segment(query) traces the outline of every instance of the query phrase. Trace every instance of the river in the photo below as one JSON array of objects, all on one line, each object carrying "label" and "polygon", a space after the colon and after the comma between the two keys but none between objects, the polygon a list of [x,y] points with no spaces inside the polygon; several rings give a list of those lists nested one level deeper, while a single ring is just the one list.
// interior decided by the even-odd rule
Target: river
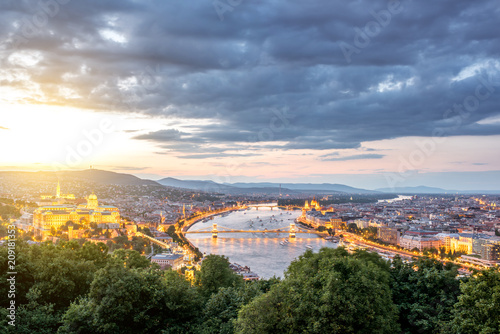
[{"label": "river", "polygon": [[[296,238],[288,238],[288,234],[264,233],[219,233],[218,238],[213,239],[211,234],[189,234],[185,235],[202,253],[224,255],[229,258],[230,262],[249,267],[262,278],[269,278],[273,276],[283,277],[284,272],[292,261],[307,250],[306,246],[312,247],[312,251],[316,252],[323,247],[334,248],[338,245],[313,234],[305,233],[297,233]],[[287,228],[302,212],[298,210],[290,211],[273,208],[259,207],[259,209],[253,208],[229,213],[224,216],[217,216],[206,222],[198,222],[190,227],[188,231],[205,230],[211,229],[213,223],[216,223],[219,231],[225,228],[237,230],[257,230]],[[285,240],[290,240],[285,244]]]},{"label": "river", "polygon": [[393,199],[382,200],[378,200],[378,203],[382,203],[386,202],[387,203],[391,203],[404,200],[409,200],[413,198],[413,196],[398,195],[398,197]]}]

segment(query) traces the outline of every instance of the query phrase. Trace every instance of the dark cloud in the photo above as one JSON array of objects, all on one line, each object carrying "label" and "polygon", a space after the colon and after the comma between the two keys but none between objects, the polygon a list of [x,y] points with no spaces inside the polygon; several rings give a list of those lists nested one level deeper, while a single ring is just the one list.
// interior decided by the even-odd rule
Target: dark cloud
[{"label": "dark cloud", "polygon": [[138,139],[163,142],[179,141],[180,140],[182,135],[186,135],[183,133],[175,129],[163,129],[165,130],[160,130],[158,131],[136,136],[133,138]]},{"label": "dark cloud", "polygon": [[376,159],[380,159],[384,157],[386,155],[378,154],[361,154],[348,156],[336,157],[336,154],[329,154],[331,155],[326,155],[322,156],[321,160],[324,161],[342,161],[355,160]]},{"label": "dark cloud", "polygon": [[[244,1],[220,19],[211,1],[191,2],[145,0],[73,1],[59,7],[57,13],[37,29],[35,16],[44,17],[39,1],[5,1],[0,4],[0,83],[27,93],[24,102],[64,105],[103,111],[131,112],[168,119],[168,128],[152,133],[135,135],[136,140],[156,141],[166,152],[210,154],[229,152],[251,145],[271,149],[361,149],[361,142],[410,136],[432,136],[435,129],[441,128],[443,135],[500,135],[500,125],[479,122],[500,114],[500,35],[496,33],[500,16],[498,2],[490,0],[401,1],[401,10],[392,14],[387,24],[371,32],[363,45],[359,46],[359,29],[376,26],[374,13],[387,14],[389,1],[374,0],[344,1],[310,0]],[[475,103],[478,89],[484,98],[466,112],[454,111],[454,104]],[[357,48],[348,62],[340,46],[347,44]],[[483,83],[491,78],[495,83]]]}]

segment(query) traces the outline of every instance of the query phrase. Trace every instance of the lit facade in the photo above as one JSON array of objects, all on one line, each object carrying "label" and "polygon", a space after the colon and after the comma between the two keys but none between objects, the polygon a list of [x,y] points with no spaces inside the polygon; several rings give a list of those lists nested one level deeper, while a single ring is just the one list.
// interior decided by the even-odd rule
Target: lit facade
[{"label": "lit facade", "polygon": [[163,269],[170,267],[174,270],[176,270],[180,268],[184,265],[184,260],[182,255],[178,254],[170,254],[162,253],[164,254],[159,254],[155,255],[151,258],[151,262],[156,263]]},{"label": "lit facade", "polygon": [[425,248],[434,248],[438,249],[442,246],[442,242],[439,238],[433,237],[427,237],[416,235],[418,236],[407,235],[403,235],[400,239],[400,246],[407,249],[411,250],[417,248],[420,252]]},{"label": "lit facade", "polygon": [[69,221],[82,225],[87,226],[93,223],[98,224],[120,224],[120,213],[118,208],[113,206],[99,205],[96,194],[91,194],[87,199],[87,204],[78,206],[72,205],[54,205],[42,206],[36,209],[33,214],[33,225],[37,236],[41,236],[43,240],[50,232],[52,227],[59,228],[63,226]]},{"label": "lit facade", "polygon": [[400,232],[395,228],[384,227],[380,227],[377,231],[377,235],[378,239],[390,244],[397,245],[400,243]]}]

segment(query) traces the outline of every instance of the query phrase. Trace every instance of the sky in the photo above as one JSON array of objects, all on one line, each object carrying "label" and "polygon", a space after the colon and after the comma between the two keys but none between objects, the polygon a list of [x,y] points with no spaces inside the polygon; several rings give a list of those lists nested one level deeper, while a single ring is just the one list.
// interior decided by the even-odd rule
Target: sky
[{"label": "sky", "polygon": [[495,0],[394,1],[362,0],[337,1],[323,0],[220,0],[210,1],[94,0],[82,1],[58,0],[26,1],[8,0],[0,2],[0,143],[0,170],[49,170],[99,168],[154,179],[170,176],[185,179],[210,179],[220,182],[283,182],[340,183],[369,189],[423,185],[462,190],[500,190],[500,37],[498,27],[500,8]]}]

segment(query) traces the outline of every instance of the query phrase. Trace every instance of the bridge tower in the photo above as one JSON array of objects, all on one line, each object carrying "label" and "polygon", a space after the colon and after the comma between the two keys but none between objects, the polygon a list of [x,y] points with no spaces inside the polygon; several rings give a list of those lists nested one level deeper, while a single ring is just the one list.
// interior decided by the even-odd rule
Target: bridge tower
[{"label": "bridge tower", "polygon": [[295,223],[290,223],[290,227],[289,238],[295,238],[296,236],[297,229],[296,228]]},{"label": "bridge tower", "polygon": [[218,236],[217,224],[215,223],[213,224],[212,233],[212,238],[217,238]]}]

